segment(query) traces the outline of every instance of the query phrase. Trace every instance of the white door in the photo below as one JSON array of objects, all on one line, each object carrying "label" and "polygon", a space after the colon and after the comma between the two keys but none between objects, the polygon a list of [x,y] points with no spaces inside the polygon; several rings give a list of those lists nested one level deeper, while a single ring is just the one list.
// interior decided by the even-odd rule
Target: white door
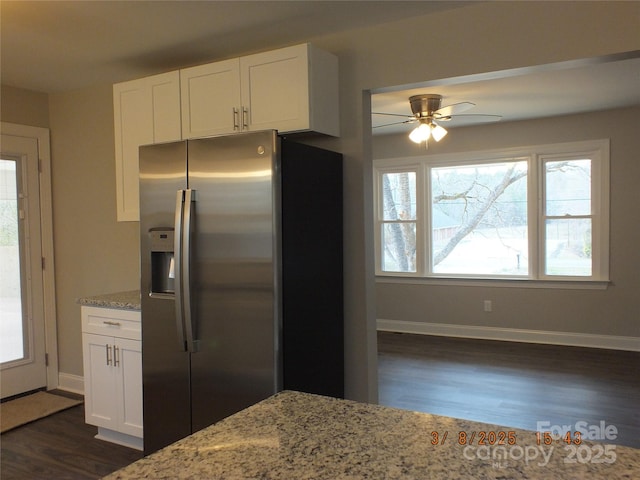
[{"label": "white door", "polygon": [[309,130],[309,88],[308,71],[309,67],[307,46],[305,44],[247,56],[240,59],[240,69],[243,107],[249,110],[245,114],[246,129],[253,131],[268,129],[275,129],[283,132]]},{"label": "white door", "polygon": [[142,380],[142,364],[141,341],[121,338],[116,338],[114,343],[116,367],[121,377],[118,389],[120,397],[118,402],[122,409],[120,416],[121,420],[121,424],[118,429],[122,432],[139,437],[143,437]]},{"label": "white door", "polygon": [[139,221],[139,200],[138,177],[139,168],[138,155],[139,146],[147,144],[181,140],[180,85],[179,71],[175,71],[115,84],[113,88],[115,140],[117,208],[117,221]]},{"label": "white door", "polygon": [[83,356],[85,381],[84,385],[85,415],[86,422],[96,426],[117,429],[118,425],[117,370],[114,366],[115,361],[114,338],[107,336],[83,333]]},{"label": "white door", "polygon": [[231,133],[242,130],[243,116],[240,99],[240,82],[239,59],[232,59],[180,70],[182,130],[182,139]]},{"label": "white door", "polygon": [[37,138],[2,134],[0,165],[0,356],[1,369],[0,384],[2,398],[47,386],[47,371],[45,359],[45,326],[43,280],[43,257],[41,235],[40,194]]}]

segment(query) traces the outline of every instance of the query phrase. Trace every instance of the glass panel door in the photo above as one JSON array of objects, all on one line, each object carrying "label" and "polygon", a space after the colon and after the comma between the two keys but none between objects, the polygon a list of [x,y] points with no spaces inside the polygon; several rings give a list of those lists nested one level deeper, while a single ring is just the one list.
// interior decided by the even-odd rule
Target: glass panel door
[{"label": "glass panel door", "polygon": [[18,196],[19,174],[19,163],[15,160],[0,159],[0,309],[2,316],[0,323],[0,364],[24,359],[28,344],[25,340],[25,327],[23,317],[22,286],[21,263],[20,238],[24,237],[19,220]]},{"label": "glass panel door", "polygon": [[0,161],[0,369],[1,398],[5,398],[44,387],[47,383],[43,297],[43,282],[38,150],[38,140],[33,138],[3,134]]}]

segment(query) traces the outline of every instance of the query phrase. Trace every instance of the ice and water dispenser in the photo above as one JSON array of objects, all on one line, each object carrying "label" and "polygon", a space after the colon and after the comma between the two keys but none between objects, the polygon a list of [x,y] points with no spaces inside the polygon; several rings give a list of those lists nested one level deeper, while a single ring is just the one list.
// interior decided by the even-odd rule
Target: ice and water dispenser
[{"label": "ice and water dispenser", "polygon": [[169,227],[151,228],[149,232],[151,251],[151,295],[156,294],[175,294],[175,284],[174,245],[174,229]]}]

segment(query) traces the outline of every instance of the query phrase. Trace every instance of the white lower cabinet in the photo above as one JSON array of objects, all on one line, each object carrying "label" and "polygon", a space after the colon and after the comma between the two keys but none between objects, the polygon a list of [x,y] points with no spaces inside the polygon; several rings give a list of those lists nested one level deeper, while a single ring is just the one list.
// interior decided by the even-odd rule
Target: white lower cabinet
[{"label": "white lower cabinet", "polygon": [[82,311],[85,413],[85,421],[98,427],[96,438],[142,450],[143,441],[142,390],[142,359],[140,329],[140,312],[134,311],[82,306]]}]

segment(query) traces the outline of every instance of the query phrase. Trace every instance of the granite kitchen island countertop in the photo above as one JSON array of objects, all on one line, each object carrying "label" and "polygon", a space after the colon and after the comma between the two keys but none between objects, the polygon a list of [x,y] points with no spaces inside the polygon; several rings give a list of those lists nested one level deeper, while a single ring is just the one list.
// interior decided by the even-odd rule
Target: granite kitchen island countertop
[{"label": "granite kitchen island countertop", "polygon": [[80,305],[98,307],[131,310],[135,310],[139,311],[141,308],[140,290],[133,290],[131,291],[126,291],[99,295],[79,298],[77,301]]},{"label": "granite kitchen island countertop", "polygon": [[[251,479],[312,480],[400,479],[405,480],[446,479],[636,479],[640,473],[640,449],[584,441],[579,445],[566,445],[561,440],[550,445],[538,445],[536,432],[516,429],[289,391],[275,395],[226,419],[202,430],[105,477],[110,480],[123,479],[168,479],[247,480]],[[486,445],[479,445],[481,437]]]}]

